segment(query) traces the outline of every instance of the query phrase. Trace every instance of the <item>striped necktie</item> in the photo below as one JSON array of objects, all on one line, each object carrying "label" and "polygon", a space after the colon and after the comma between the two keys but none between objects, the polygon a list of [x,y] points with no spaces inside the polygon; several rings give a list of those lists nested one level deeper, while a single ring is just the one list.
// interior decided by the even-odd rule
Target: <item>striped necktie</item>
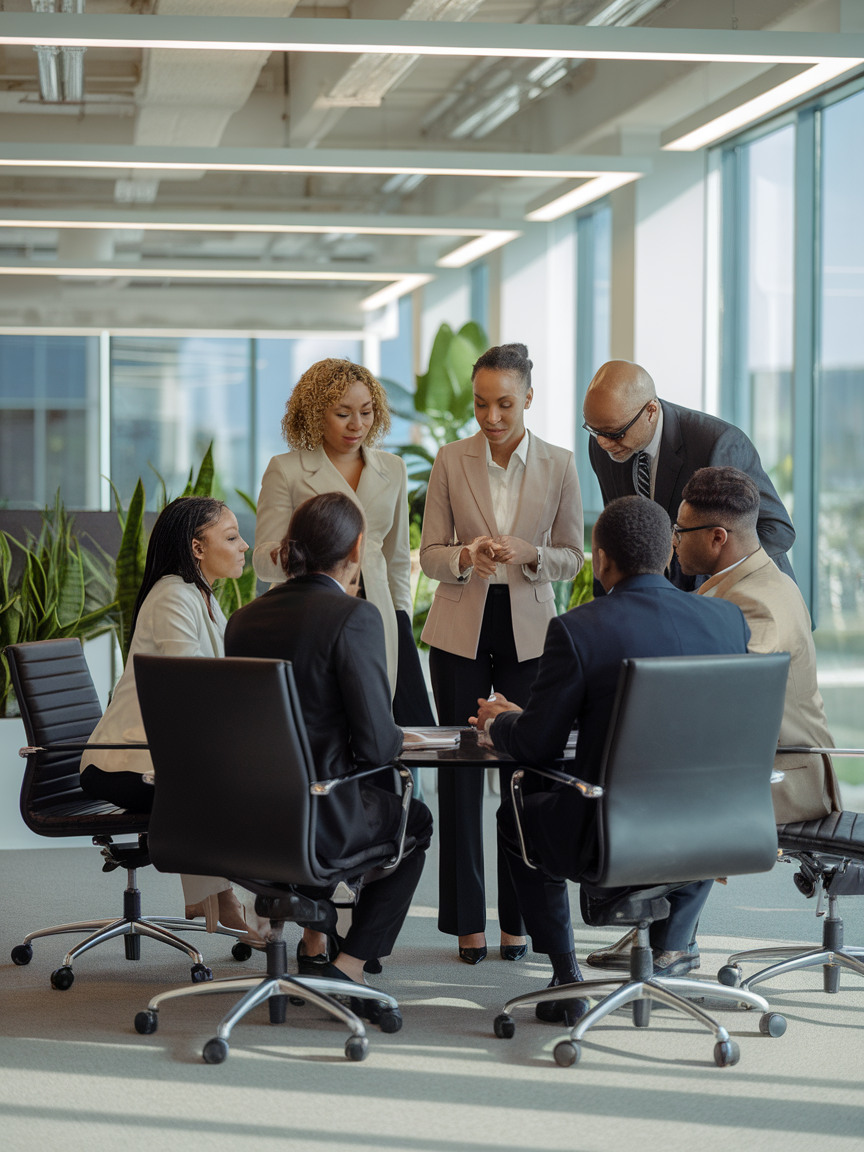
[{"label": "striped necktie", "polygon": [[651,459],[647,451],[640,451],[637,456],[636,469],[636,485],[638,494],[646,498],[650,498],[650,465]]}]

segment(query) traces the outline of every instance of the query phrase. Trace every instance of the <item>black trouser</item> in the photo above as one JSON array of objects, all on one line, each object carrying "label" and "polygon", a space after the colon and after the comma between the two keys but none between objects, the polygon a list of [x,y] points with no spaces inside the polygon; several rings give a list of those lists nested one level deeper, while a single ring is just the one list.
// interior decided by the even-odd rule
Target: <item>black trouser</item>
[{"label": "black trouser", "polygon": [[401,727],[434,726],[435,720],[429,702],[427,689],[413,633],[412,623],[407,611],[396,610],[398,637],[398,667],[396,688],[393,699],[393,714],[395,723]]},{"label": "black trouser", "polygon": [[[485,776],[483,767],[449,768],[438,768],[439,892],[439,931],[458,936],[484,932],[486,922],[482,810]],[[430,654],[430,670],[440,725],[466,725],[469,717],[476,714],[478,697],[487,697],[493,688],[521,707],[526,704],[539,662],[539,658],[518,662],[513,634],[509,590],[506,585],[489,585],[476,658],[472,660],[432,647]],[[524,927],[510,874],[499,851],[497,868],[499,925],[502,932],[516,936],[523,935]],[[508,793],[514,766],[498,769],[502,795]]]},{"label": "black trouser", "polygon": [[[566,880],[548,874],[540,867],[532,869],[523,861],[511,799],[505,798],[498,815],[499,858],[506,861],[534,951],[543,954],[571,952],[574,944]],[[583,834],[567,809],[582,799],[554,792],[541,792],[524,796],[525,816],[523,826],[530,859],[542,859],[543,840],[552,841]],[[650,928],[651,947],[660,951],[686,951],[695,933],[697,923],[711,890],[713,880],[702,880],[676,890],[667,895],[672,910],[667,920],[655,921]]]},{"label": "black trouser", "polygon": [[[343,950],[349,955],[365,961],[390,955],[407,914],[425,863],[425,855],[431,839],[433,825],[432,816],[425,804],[412,800],[409,810],[405,840],[413,839],[413,849],[405,855],[397,868],[362,887],[353,912],[352,923],[344,940]],[[330,923],[300,923],[301,927],[328,933],[335,929],[336,913],[334,908]],[[300,888],[309,895],[320,899],[320,890]]]},{"label": "black trouser", "polygon": [[80,781],[82,789],[91,797],[111,803],[130,812],[144,813],[152,811],[155,787],[144,782],[140,772],[106,772],[93,765],[89,765],[81,772]]}]

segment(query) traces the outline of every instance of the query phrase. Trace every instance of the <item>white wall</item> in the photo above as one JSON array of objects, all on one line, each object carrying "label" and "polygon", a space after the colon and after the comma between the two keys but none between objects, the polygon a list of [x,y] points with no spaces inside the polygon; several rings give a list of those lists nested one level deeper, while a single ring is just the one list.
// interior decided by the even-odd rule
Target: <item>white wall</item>
[{"label": "white wall", "polygon": [[526,344],[534,364],[533,372],[535,397],[526,422],[533,432],[549,442],[572,448],[575,436],[575,233],[573,217],[566,217],[541,229],[535,230],[506,246],[501,252],[500,315],[500,343],[520,342]]},{"label": "white wall", "polygon": [[635,320],[635,358],[652,375],[661,398],[698,409],[703,408],[704,386],[705,258],[705,153],[668,153],[655,157],[655,173],[636,182]]},{"label": "white wall", "polygon": [[425,372],[434,339],[441,324],[446,322],[455,331],[470,320],[470,278],[467,269],[441,269],[436,274],[436,278],[424,287],[420,296],[422,300],[420,342],[418,372]]}]

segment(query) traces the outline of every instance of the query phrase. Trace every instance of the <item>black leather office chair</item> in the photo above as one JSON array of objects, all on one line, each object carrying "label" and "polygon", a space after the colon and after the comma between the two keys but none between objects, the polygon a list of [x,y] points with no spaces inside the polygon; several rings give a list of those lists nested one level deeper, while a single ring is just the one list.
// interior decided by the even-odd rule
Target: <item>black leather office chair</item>
[{"label": "black leather office chair", "polygon": [[[821,918],[824,897],[828,899],[828,914],[824,917],[821,946],[813,948],[802,946],[777,946],[733,953],[718,973],[718,979],[727,986],[746,989],[788,972],[823,966],[823,991],[834,994],[839,992],[841,968],[864,977],[864,948],[844,944],[844,926],[838,903],[839,896],[864,895],[864,814],[843,810],[815,820],[777,826],[781,860],[799,865],[794,880],[799,891],[809,898],[817,896],[816,915]],[[864,757],[863,749],[828,749],[797,746],[777,749],[782,754],[827,754]],[[770,960],[780,961],[761,969],[745,980],[741,962]]]},{"label": "black leather office chair", "polygon": [[[5,650],[29,745],[19,753],[27,760],[19,806],[26,826],[42,837],[89,835],[102,850],[104,872],[123,867],[128,873],[121,917],[68,923],[32,932],[10,952],[14,964],[27,965],[33,957],[32,940],[60,934],[87,933],[86,938],[66,954],[61,966],[50,975],[53,988],[66,991],[74,981],[73,964],[77,957],[105,941],[123,935],[126,959],[140,960],[140,936],[147,936],[185,952],[193,962],[191,973],[194,983],[213,978],[200,952],[170,930],[179,927],[185,932],[203,930],[205,926],[177,917],[142,917],[140,892],[137,887],[137,869],[149,863],[147,839],[148,815],[124,811],[109,803],[95,800],[81,789],[79,771],[81,754],[103,713],[78,638],[9,645]],[[245,934],[221,927],[220,931],[237,939],[234,958],[242,961],[251,955],[251,947],[241,940]],[[138,838],[132,843],[115,843],[113,837],[130,834]]]},{"label": "black leather office chair", "polygon": [[[633,1022],[638,1028],[649,1025],[651,1000],[683,1012],[715,1032],[714,1061],[721,1067],[737,1063],[740,1051],[723,1026],[690,999],[708,996],[761,1009],[760,1031],[776,1037],[784,1032],[787,1022],[754,993],[690,979],[654,976],[649,925],[669,915],[668,893],[693,881],[770,870],[776,860],[777,844],[770,785],[788,675],[789,655],[784,654],[636,659],[623,661],[598,783],[594,787],[558,771],[530,769],[575,788],[597,806],[598,855],[590,870],[577,879],[594,894],[587,904],[591,924],[636,926],[638,936],[630,954],[630,975],[578,983],[567,998],[558,986],[512,998],[495,1021],[495,1035],[508,1039],[514,1033],[513,1009],[543,1002],[603,997],[554,1048],[554,1059],[564,1067],[579,1062],[584,1034],[615,1009],[633,1002]],[[511,785],[518,819],[523,771],[517,771]],[[530,866],[531,844],[526,842],[519,823],[524,855]],[[603,900],[596,890],[624,889]]]},{"label": "black leather office chair", "polygon": [[[405,834],[413,784],[410,771],[398,770],[403,786],[402,821],[395,840],[375,844],[347,859],[323,866],[315,852],[317,811],[334,789],[375,773],[377,768],[330,780],[317,780],[290,664],[286,661],[248,658],[197,659],[142,656],[135,656],[136,683],[156,778],[156,791],[150,826],[150,852],[159,871],[225,875],[257,895],[256,912],[272,921],[266,945],[267,975],[233,978],[156,995],[134,1021],[142,1035],[156,1031],[160,1005],[188,993],[246,992],[203,1048],[204,1062],[221,1063],[228,1055],[228,1042],[233,1026],[256,1006],[268,1000],[271,1023],[285,1022],[286,999],[308,1001],[345,1024],[352,1033],[344,1047],[349,1060],[363,1060],[369,1047],[360,1011],[387,1033],[398,1031],[402,1022],[397,1000],[373,988],[339,980],[289,976],[282,927],[286,920],[317,924],[328,934],[335,928],[335,913],[327,897],[341,879],[355,881],[379,868],[394,869],[414,843]],[[351,1011],[332,997],[350,997]]]}]

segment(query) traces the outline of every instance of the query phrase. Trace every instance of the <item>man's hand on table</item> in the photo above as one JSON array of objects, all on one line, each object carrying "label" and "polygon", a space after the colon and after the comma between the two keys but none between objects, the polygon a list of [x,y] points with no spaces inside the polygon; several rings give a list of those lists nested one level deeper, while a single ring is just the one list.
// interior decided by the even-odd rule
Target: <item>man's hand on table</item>
[{"label": "man's hand on table", "polygon": [[492,720],[504,711],[522,712],[521,708],[507,700],[500,692],[496,692],[490,699],[478,698],[478,715],[469,718],[469,723],[476,727],[479,731],[485,730],[487,721]]}]

